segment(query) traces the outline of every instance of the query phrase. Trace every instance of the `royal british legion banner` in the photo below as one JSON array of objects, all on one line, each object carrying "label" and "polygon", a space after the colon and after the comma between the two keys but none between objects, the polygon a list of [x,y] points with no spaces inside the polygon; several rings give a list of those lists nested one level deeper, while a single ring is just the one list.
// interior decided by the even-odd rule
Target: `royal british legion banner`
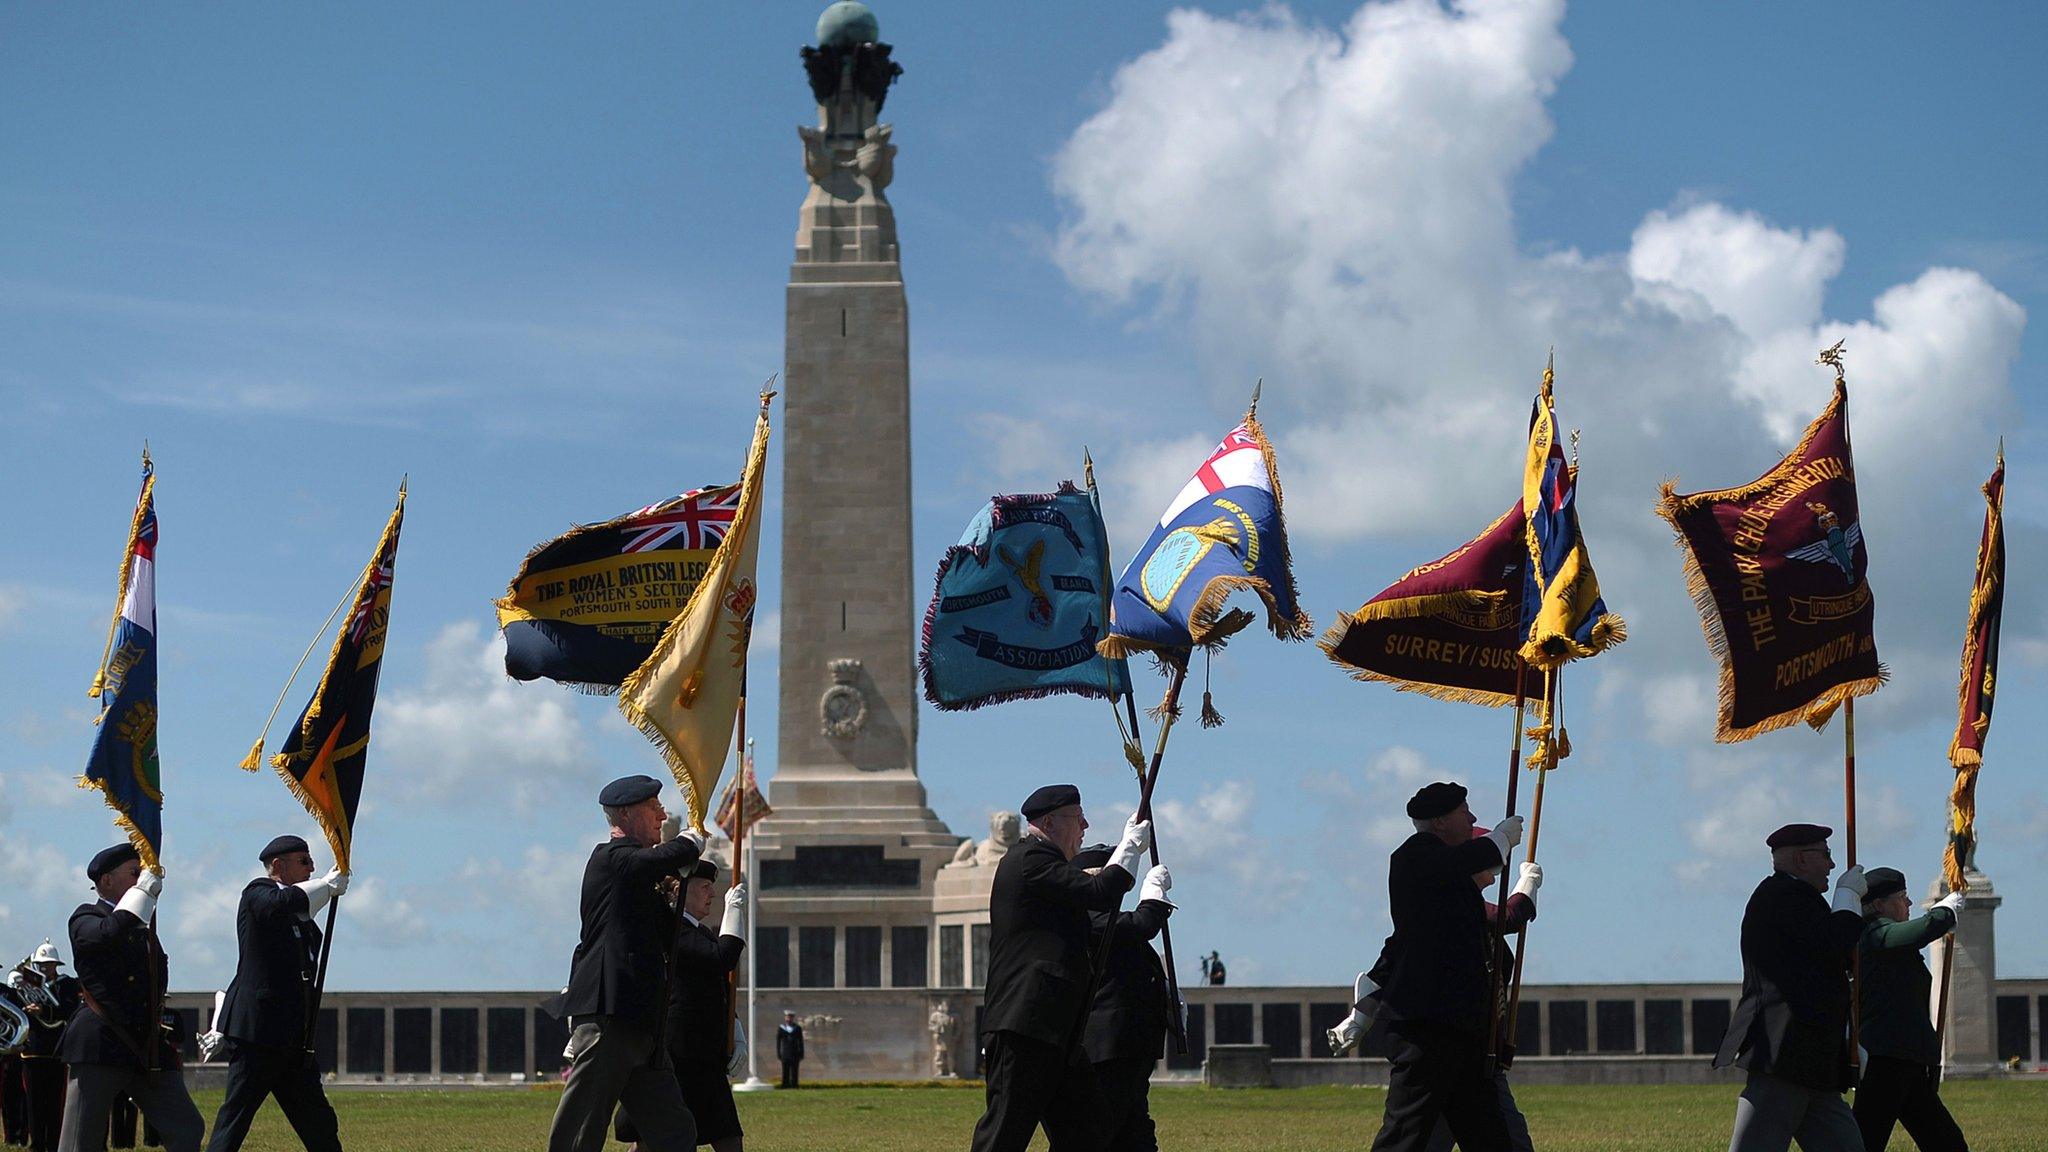
[{"label": "royal british legion banner", "polygon": [[1982,488],[1987,507],[1978,549],[1960,670],[1958,721],[1949,752],[1950,763],[1957,771],[1951,794],[1950,838],[1944,861],[1945,878],[1951,890],[1964,889],[1966,871],[1974,846],[1975,784],[1983,762],[1983,751],[1993,712],[2005,575],[2005,549],[2002,527],[2004,464],[2002,450],[1993,473]]},{"label": "royal british legion banner", "polygon": [[588,692],[608,694],[646,660],[669,623],[682,611],[736,517],[742,488],[737,483],[696,489],[621,517],[578,527],[533,549],[495,608],[506,643],[506,672],[517,680],[548,678]]},{"label": "royal british legion banner", "polygon": [[1711,650],[1721,664],[1717,741],[1735,742],[1802,720],[1822,726],[1842,701],[1877,690],[1886,678],[1873,635],[1873,607],[1848,429],[1846,385],[1838,379],[1833,400],[1805,432],[1795,449],[1762,478],[1738,488],[1681,495],[1667,482],[1656,511],[1672,525],[1685,560],[1686,577]]},{"label": "royal british legion banner", "polygon": [[926,698],[941,710],[971,709],[1003,701],[1064,693],[1113,698],[1131,690],[1125,662],[1102,657],[1095,647],[1105,634],[1108,613],[1106,533],[1091,496],[1065,482],[1051,494],[998,496],[982,509],[940,562],[935,590],[925,616],[919,662]]}]

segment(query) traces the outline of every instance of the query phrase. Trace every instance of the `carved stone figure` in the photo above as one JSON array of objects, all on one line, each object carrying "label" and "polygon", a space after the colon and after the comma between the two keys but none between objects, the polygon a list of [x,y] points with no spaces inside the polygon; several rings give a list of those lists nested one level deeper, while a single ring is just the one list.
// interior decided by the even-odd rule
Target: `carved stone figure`
[{"label": "carved stone figure", "polygon": [[990,818],[990,837],[977,847],[976,859],[977,865],[994,867],[1021,839],[1021,819],[1017,813],[1004,811],[992,814]]},{"label": "carved stone figure", "polygon": [[956,1078],[953,1054],[953,1039],[957,1021],[943,1000],[935,1005],[928,1019],[928,1027],[933,1043],[932,1075],[937,1078]]}]

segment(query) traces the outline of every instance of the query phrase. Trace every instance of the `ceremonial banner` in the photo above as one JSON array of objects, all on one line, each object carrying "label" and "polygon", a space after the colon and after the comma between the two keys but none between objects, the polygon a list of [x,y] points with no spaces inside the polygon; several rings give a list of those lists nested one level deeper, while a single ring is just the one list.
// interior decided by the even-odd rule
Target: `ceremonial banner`
[{"label": "ceremonial banner", "polygon": [[80,787],[98,789],[147,869],[160,873],[162,791],[157,740],[157,684],[154,555],[158,541],[158,524],[153,504],[154,470],[145,453],[142,485],[122,560],[116,611],[103,659],[88,694],[102,701],[96,734]]},{"label": "ceremonial banner", "polygon": [[1547,671],[1596,654],[1627,639],[1623,620],[1606,609],[1580,528],[1575,505],[1577,466],[1567,462],[1558,434],[1553,395],[1554,371],[1546,366],[1542,387],[1533,405],[1524,475],[1522,507],[1527,514],[1526,541],[1530,563],[1526,565],[1521,610],[1525,640],[1520,652],[1530,667]]},{"label": "ceremonial banner", "polygon": [[1674,526],[1688,582],[1711,651],[1721,663],[1717,741],[1736,742],[1804,719],[1818,728],[1843,700],[1878,690],[1887,675],[1876,653],[1871,590],[1866,580],[1867,554],[1860,523],[1848,427],[1846,385],[1838,378],[1832,402],[1806,430],[1797,447],[1766,475],[1741,488],[1681,495],[1667,482],[1656,511]]},{"label": "ceremonial banner", "polygon": [[760,496],[769,434],[766,392],[762,402],[736,508],[704,573],[645,661],[625,679],[619,690],[620,711],[657,746],[685,794],[691,826],[702,831],[707,807],[723,769],[745,685],[746,660],[757,597],[755,582]]},{"label": "ceremonial banner", "polygon": [[2004,587],[2005,550],[2002,529],[2003,456],[2001,452],[1994,471],[1982,488],[1987,506],[1978,552],[1961,665],[1958,722],[1949,752],[1950,764],[1958,771],[1951,797],[1951,834],[1944,861],[1945,878],[1950,891],[1964,890],[1964,872],[1974,843],[1975,785],[1992,716]]},{"label": "ceremonial banner", "polygon": [[577,528],[536,547],[527,557],[504,597],[495,602],[506,645],[506,672],[517,680],[548,678],[591,693],[609,694],[648,658],[669,623],[680,614],[733,523],[740,504],[740,484],[696,489],[621,517]]},{"label": "ceremonial banner", "polygon": [[758,788],[754,771],[754,759],[751,746],[744,752],[740,776],[728,785],[719,803],[714,820],[729,841],[738,843],[741,836],[773,811]]},{"label": "ceremonial banner", "polygon": [[1125,662],[1103,658],[1097,651],[1108,615],[1105,576],[1107,569],[1107,534],[1091,497],[1065,481],[1054,494],[995,496],[942,559],[924,622],[919,662],[926,699],[942,710],[972,709],[1004,701],[1065,693],[1114,698],[1131,690]]},{"label": "ceremonial banner", "polygon": [[322,828],[334,854],[334,867],[350,871],[352,832],[364,780],[371,724],[389,620],[396,557],[407,494],[401,485],[397,503],[384,528],[373,557],[362,576],[351,608],[336,636],[318,687],[272,763],[291,791]]},{"label": "ceremonial banner", "polygon": [[1521,602],[1529,553],[1525,543],[1525,518],[1519,502],[1476,537],[1445,556],[1415,568],[1352,613],[1343,614],[1319,643],[1326,655],[1361,680],[1378,681],[1445,700],[1497,706],[1513,702],[1523,637]]},{"label": "ceremonial banner", "polygon": [[1114,589],[1110,632],[1097,647],[1104,655],[1119,659],[1146,650],[1178,650],[1219,645],[1256,618],[1241,610],[1223,613],[1228,597],[1240,590],[1254,591],[1266,605],[1268,627],[1281,639],[1303,640],[1312,634],[1313,624],[1298,602],[1284,526],[1281,491],[1273,450],[1253,412],[1228,434],[1169,504],[1147,542],[1126,566]]}]

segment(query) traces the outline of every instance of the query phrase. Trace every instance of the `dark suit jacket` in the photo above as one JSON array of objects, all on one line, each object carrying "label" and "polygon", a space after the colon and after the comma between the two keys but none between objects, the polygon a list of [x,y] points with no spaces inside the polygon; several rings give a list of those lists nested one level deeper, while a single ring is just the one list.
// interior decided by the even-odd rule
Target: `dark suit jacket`
[{"label": "dark suit jacket", "polygon": [[[168,1067],[172,1059],[155,1011],[168,981],[168,960],[141,919],[106,902],[81,905],[69,920],[69,932],[78,979],[121,1030],[147,1053],[151,1045],[157,1067]],[[143,1068],[136,1051],[120,1038],[119,1032],[89,1006],[80,1005],[58,1046],[58,1056],[66,1062]]]},{"label": "dark suit jacket", "polygon": [[1717,1068],[1733,1064],[1818,1090],[1845,1091],[1850,1087],[1851,1065],[1847,1027],[1850,1004],[1849,966],[1864,925],[1856,912],[1832,912],[1827,898],[1805,882],[1778,871],[1758,885],[1747,904],[1740,932],[1744,973],[1741,997],[1714,1063]]},{"label": "dark suit jacket", "polygon": [[[69,975],[59,974],[55,979],[48,982],[46,988],[58,1004],[52,1016],[29,1015],[32,1023],[27,1042],[20,1055],[26,1058],[55,1058],[68,1022],[77,1011],[81,1001],[78,981]],[[9,996],[16,1003],[22,1003],[19,997]]]},{"label": "dark suit jacket", "polygon": [[1092,926],[1097,935],[1110,930],[1109,948],[1086,1026],[1083,1049],[1091,1063],[1124,1058],[1155,1059],[1161,1054],[1172,1011],[1178,1011],[1171,999],[1163,965],[1149,942],[1163,930],[1173,907],[1163,901],[1144,900],[1130,914],[1094,913]]},{"label": "dark suit jacket", "polygon": [[1393,929],[1382,955],[1379,999],[1388,1020],[1429,1020],[1483,1033],[1487,1026],[1491,954],[1485,901],[1471,876],[1504,863],[1492,840],[1478,837],[1454,848],[1428,832],[1417,832],[1401,844],[1390,857],[1388,878]]},{"label": "dark suit jacket", "polygon": [[804,1057],[804,1039],[801,1024],[783,1024],[778,1027],[776,1047],[778,1061],[783,1062],[801,1061]]},{"label": "dark suit jacket", "polygon": [[1029,834],[1005,855],[997,867],[990,898],[992,956],[987,973],[982,1033],[1008,1031],[1054,1045],[1069,1045],[1087,1007],[1090,976],[1090,912],[1116,910],[1135,879],[1120,866],[1108,866],[1092,876],[1067,860],[1053,844]]},{"label": "dark suit jacket", "polygon": [[543,1005],[555,1016],[612,1015],[628,1018],[652,1032],[659,1027],[666,1009],[669,955],[677,917],[658,888],[659,880],[695,865],[699,853],[695,841],[682,837],[650,848],[623,836],[598,845],[587,862],[581,892],[581,935],[573,957],[568,987]]},{"label": "dark suit jacket", "polygon": [[726,976],[737,968],[745,944],[741,937],[714,934],[708,925],[682,928],[672,957],[667,1039],[672,1054],[678,1058],[724,1061],[728,1055],[731,1015]]},{"label": "dark suit jacket", "polygon": [[223,1011],[214,1027],[224,1035],[247,1044],[276,1049],[301,1050],[307,1045],[308,1011],[322,933],[304,914],[309,910],[308,896],[302,889],[259,876],[243,888],[236,920],[238,959],[236,974],[226,992]]}]

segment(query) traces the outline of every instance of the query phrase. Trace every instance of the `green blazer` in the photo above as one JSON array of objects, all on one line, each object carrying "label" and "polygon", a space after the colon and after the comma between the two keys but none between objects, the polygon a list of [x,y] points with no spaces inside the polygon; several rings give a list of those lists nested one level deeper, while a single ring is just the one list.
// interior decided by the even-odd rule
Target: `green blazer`
[{"label": "green blazer", "polygon": [[1862,1047],[1873,1056],[1887,1056],[1931,1066],[1940,1064],[1940,1050],[1932,1020],[1930,972],[1919,950],[1955,929],[1955,915],[1947,909],[1937,908],[1918,918],[1898,923],[1878,916],[1867,921],[1859,943],[1860,967],[1860,1038]]}]

